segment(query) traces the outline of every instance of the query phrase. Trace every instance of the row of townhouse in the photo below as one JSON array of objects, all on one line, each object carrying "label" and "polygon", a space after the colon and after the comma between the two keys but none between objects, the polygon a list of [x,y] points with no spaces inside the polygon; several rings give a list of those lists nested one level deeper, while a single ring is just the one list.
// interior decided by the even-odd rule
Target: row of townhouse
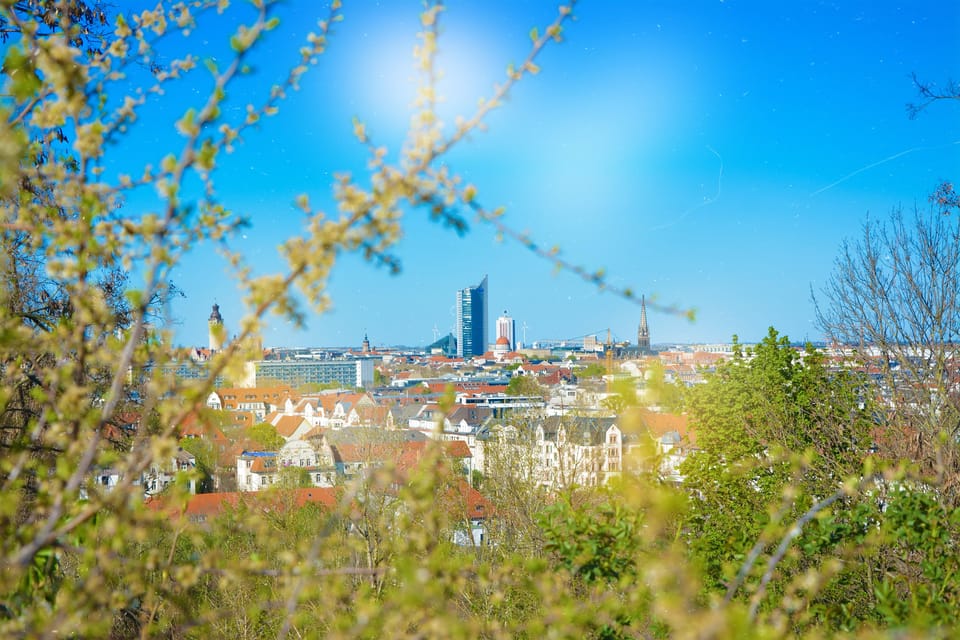
[{"label": "row of townhouse", "polygon": [[532,482],[550,489],[557,489],[573,486],[595,486],[604,484],[623,472],[624,443],[622,433],[613,417],[572,416],[528,416],[527,420],[493,424],[480,440],[484,449],[485,472],[493,474],[511,474],[525,481]]},{"label": "row of townhouse", "polygon": [[[331,487],[368,473],[375,468],[390,464],[401,470],[409,469],[416,465],[426,450],[427,438],[421,434],[409,431],[388,431],[370,428],[350,428],[327,433],[317,430],[304,439],[290,439],[276,452],[246,450],[237,455],[236,466],[237,489],[241,491],[260,491],[280,482],[284,473],[297,474],[290,480],[300,480],[306,473],[311,485],[318,487]],[[473,457],[469,447],[464,442],[444,442],[444,456],[453,463],[462,474],[469,478],[474,471]]]},{"label": "row of townhouse", "polygon": [[604,484],[623,473],[655,469],[665,482],[681,482],[680,466],[694,448],[686,427],[686,417],[639,410],[630,422],[641,425],[637,432],[623,433],[616,417],[560,415],[528,416],[526,420],[495,424],[484,428],[477,440],[479,446],[484,452],[481,457],[484,473],[510,473],[550,489],[558,489],[571,486],[595,486]]},{"label": "row of townhouse", "polygon": [[307,421],[311,427],[320,427],[326,429],[336,429],[365,426],[379,426],[387,428],[394,428],[394,413],[389,406],[379,403],[368,393],[345,393],[339,392],[308,395],[297,398],[289,396],[277,405],[271,406],[269,411],[262,417],[265,421],[273,423],[280,417],[300,417]]},{"label": "row of townhouse", "polygon": [[[566,484],[602,484],[623,470],[625,451],[642,449],[648,438],[623,437],[613,418],[571,417],[563,399],[546,406],[542,399],[519,399],[503,395],[499,386],[486,383],[457,381],[453,383],[457,402],[452,409],[444,411],[427,396],[395,396],[385,401],[370,393],[323,393],[294,398],[287,388],[219,390],[210,396],[208,406],[231,408],[238,412],[252,402],[262,402],[263,420],[272,424],[287,442],[286,448],[294,447],[293,442],[305,441],[313,443],[318,464],[293,463],[299,457],[280,452],[278,469],[295,464],[309,472],[316,486],[331,486],[337,478],[355,475],[368,455],[357,442],[342,441],[334,452],[325,439],[338,431],[353,432],[361,427],[387,432],[409,432],[452,442],[463,442],[470,453],[470,468],[485,472],[485,450],[491,427],[499,423],[508,423],[519,411],[528,410],[540,415],[537,430],[539,457],[538,482],[552,486]],[[650,429],[665,477],[679,481],[678,467],[689,447],[680,431],[667,435],[665,428]],[[237,488],[252,490],[254,485],[249,475],[251,460],[244,469],[236,465]],[[553,388],[565,391],[580,404],[584,398],[579,387],[568,384],[558,384]],[[534,364],[522,375],[542,375]],[[551,373],[567,371],[556,367]],[[505,403],[496,402],[502,396]]]}]

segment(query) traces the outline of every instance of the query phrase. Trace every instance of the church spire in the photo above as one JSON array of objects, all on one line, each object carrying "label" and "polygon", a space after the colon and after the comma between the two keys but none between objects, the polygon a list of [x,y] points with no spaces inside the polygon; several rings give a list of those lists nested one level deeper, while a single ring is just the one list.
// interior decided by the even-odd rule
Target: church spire
[{"label": "church spire", "polygon": [[641,301],[641,311],[640,324],[638,330],[637,344],[639,353],[644,354],[648,354],[651,352],[650,345],[650,339],[649,328],[647,323],[647,319],[645,303],[645,295]]}]

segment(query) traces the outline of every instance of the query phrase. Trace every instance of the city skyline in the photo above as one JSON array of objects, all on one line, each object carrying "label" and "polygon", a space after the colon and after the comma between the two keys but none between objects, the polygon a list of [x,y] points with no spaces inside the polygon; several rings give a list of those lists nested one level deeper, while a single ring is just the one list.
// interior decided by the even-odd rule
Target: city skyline
[{"label": "city skyline", "polygon": [[[820,289],[845,238],[854,238],[866,216],[881,220],[895,207],[925,206],[927,195],[960,166],[960,119],[952,104],[934,104],[911,121],[903,108],[917,97],[912,75],[936,84],[958,77],[960,8],[942,3],[850,3],[840,7],[715,1],[687,7],[633,2],[614,11],[595,3],[577,4],[577,19],[538,61],[541,72],[525,79],[488,121],[489,131],[471,136],[447,156],[447,165],[475,186],[485,207],[505,206],[504,223],[591,272],[603,268],[611,285],[635,290],[636,303],[599,291],[568,272],[554,273],[551,265],[463,212],[471,229],[462,237],[429,220],[427,211],[405,211],[405,235],[395,250],[404,270],[396,278],[352,255],[342,256],[330,283],[331,311],[321,317],[308,312],[306,329],[271,320],[263,336],[264,345],[356,344],[365,330],[376,345],[429,345],[434,326],[444,335],[456,328],[451,293],[484,272],[496,283],[492,309],[506,309],[533,336],[556,340],[610,330],[617,339],[633,341],[640,313],[639,296],[646,295],[653,342],[728,342],[734,333],[747,342],[760,339],[771,325],[794,340],[819,340],[810,293]],[[274,117],[246,135],[234,154],[221,162],[216,175],[223,204],[250,217],[251,226],[226,241],[229,247],[248,256],[256,273],[280,271],[276,246],[300,230],[302,218],[292,203],[304,191],[318,207],[335,212],[332,189],[336,172],[366,173],[366,149],[352,138],[353,116],[362,121],[374,142],[396,155],[410,117],[415,81],[411,54],[419,27],[416,6],[360,0],[349,3],[324,55]],[[528,49],[530,27],[548,25],[556,13],[555,2],[464,2],[448,6],[440,17],[441,115],[450,131],[456,113],[468,114]],[[188,296],[170,306],[178,344],[201,345],[208,341],[199,311],[218,301],[232,336],[243,308],[220,257],[209,246],[190,255],[170,277]],[[232,89],[226,109],[239,109],[278,77],[323,7],[293,2],[277,11],[282,23],[254,58],[255,79]],[[199,74],[165,98],[162,113],[146,110],[128,142],[126,160],[135,167],[161,160],[151,154],[174,131],[173,122],[196,96]],[[199,29],[187,43],[214,57],[227,48],[229,33]],[[650,302],[697,309],[696,323],[652,309]],[[145,209],[150,196],[132,194],[126,206]]]}]

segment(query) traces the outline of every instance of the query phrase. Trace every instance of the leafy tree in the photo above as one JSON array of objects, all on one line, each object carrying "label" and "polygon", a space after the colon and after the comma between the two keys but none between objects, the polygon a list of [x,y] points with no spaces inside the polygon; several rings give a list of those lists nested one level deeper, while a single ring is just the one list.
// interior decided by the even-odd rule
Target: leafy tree
[{"label": "leafy tree", "polygon": [[614,381],[610,388],[611,394],[604,398],[602,402],[603,407],[619,415],[626,409],[637,405],[638,400],[636,386],[632,379],[621,378]]},{"label": "leafy tree", "polygon": [[484,474],[480,470],[474,469],[470,475],[470,482],[471,486],[479,490],[483,488],[484,478]]},{"label": "leafy tree", "polygon": [[[796,522],[815,503],[841,490],[849,478],[861,476],[864,459],[868,456],[872,440],[873,412],[864,405],[864,382],[848,371],[828,369],[823,355],[809,348],[802,354],[790,346],[789,340],[772,329],[754,349],[743,349],[734,338],[734,358],[720,365],[706,383],[691,390],[688,406],[699,449],[683,464],[684,487],[692,496],[685,534],[692,552],[704,570],[707,588],[727,591],[755,545]],[[805,569],[815,559],[807,557],[791,571]]]},{"label": "leafy tree", "polygon": [[575,496],[567,494],[543,510],[538,517],[546,537],[546,550],[556,555],[559,562],[570,572],[588,582],[602,581],[614,582],[624,577],[636,577],[640,546],[637,530],[643,525],[639,514],[625,508],[614,500],[604,500],[602,491],[596,503],[589,501],[590,496],[578,496],[584,502],[575,506]]},{"label": "leafy tree", "polygon": [[488,553],[505,552],[519,552],[525,555],[537,557],[543,552],[543,535],[536,518],[548,495],[537,474],[539,450],[535,433],[536,415],[532,414],[513,415],[507,424],[493,425],[483,445],[484,459],[484,477],[482,487],[483,492],[497,507],[496,517],[487,523],[489,546],[483,550]]},{"label": "leafy tree", "polygon": [[647,404],[659,406],[669,413],[682,413],[685,407],[684,398],[684,386],[679,380],[672,383],[667,382],[664,365],[658,360],[654,360],[649,363],[645,378],[646,389],[644,399]]},{"label": "leafy tree", "polygon": [[603,364],[597,363],[591,363],[579,369],[578,369],[576,373],[579,378],[596,378],[601,377],[607,374],[606,368]]},{"label": "leafy tree", "polygon": [[278,451],[286,441],[277,431],[275,427],[269,423],[261,422],[249,428],[246,433],[247,437],[260,445],[264,451]]},{"label": "leafy tree", "polygon": [[304,488],[314,486],[309,471],[304,468],[296,466],[282,467],[278,474],[277,486],[283,488]]},{"label": "leafy tree", "polygon": [[179,447],[193,455],[196,460],[196,469],[202,475],[198,486],[198,493],[204,493],[214,491],[214,481],[217,471],[217,453],[212,442],[206,439],[187,437],[179,439]]},{"label": "leafy tree", "polygon": [[361,389],[354,387],[348,387],[341,382],[333,381],[326,382],[312,382],[306,383],[298,387],[297,391],[302,394],[311,394],[326,391],[330,391],[341,390],[346,392],[351,391],[358,391]]},{"label": "leafy tree", "polygon": [[534,376],[530,375],[514,375],[510,380],[505,391],[506,395],[517,396],[544,396],[545,392],[543,386],[539,384]]}]

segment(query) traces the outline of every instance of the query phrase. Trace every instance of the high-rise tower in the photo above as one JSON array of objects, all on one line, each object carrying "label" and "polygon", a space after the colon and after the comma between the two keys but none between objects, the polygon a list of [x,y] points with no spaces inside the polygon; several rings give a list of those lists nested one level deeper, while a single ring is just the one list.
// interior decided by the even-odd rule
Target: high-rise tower
[{"label": "high-rise tower", "polygon": [[509,350],[516,350],[517,346],[515,338],[515,323],[513,319],[507,315],[507,311],[504,311],[502,316],[497,319],[496,328],[496,339],[499,340],[499,338],[504,337],[509,341]]},{"label": "high-rise tower", "polygon": [[456,322],[457,356],[466,358],[481,355],[486,352],[487,312],[487,275],[477,286],[462,289],[457,292],[456,307]]},{"label": "high-rise tower", "polygon": [[643,297],[641,301],[641,313],[640,324],[638,330],[638,337],[637,341],[638,347],[638,352],[641,354],[647,354],[651,353],[649,328],[648,329],[645,301],[645,297]]},{"label": "high-rise tower", "polygon": [[224,327],[223,319],[220,313],[219,305],[214,303],[208,321],[209,348],[211,352],[221,351],[226,331]]}]

